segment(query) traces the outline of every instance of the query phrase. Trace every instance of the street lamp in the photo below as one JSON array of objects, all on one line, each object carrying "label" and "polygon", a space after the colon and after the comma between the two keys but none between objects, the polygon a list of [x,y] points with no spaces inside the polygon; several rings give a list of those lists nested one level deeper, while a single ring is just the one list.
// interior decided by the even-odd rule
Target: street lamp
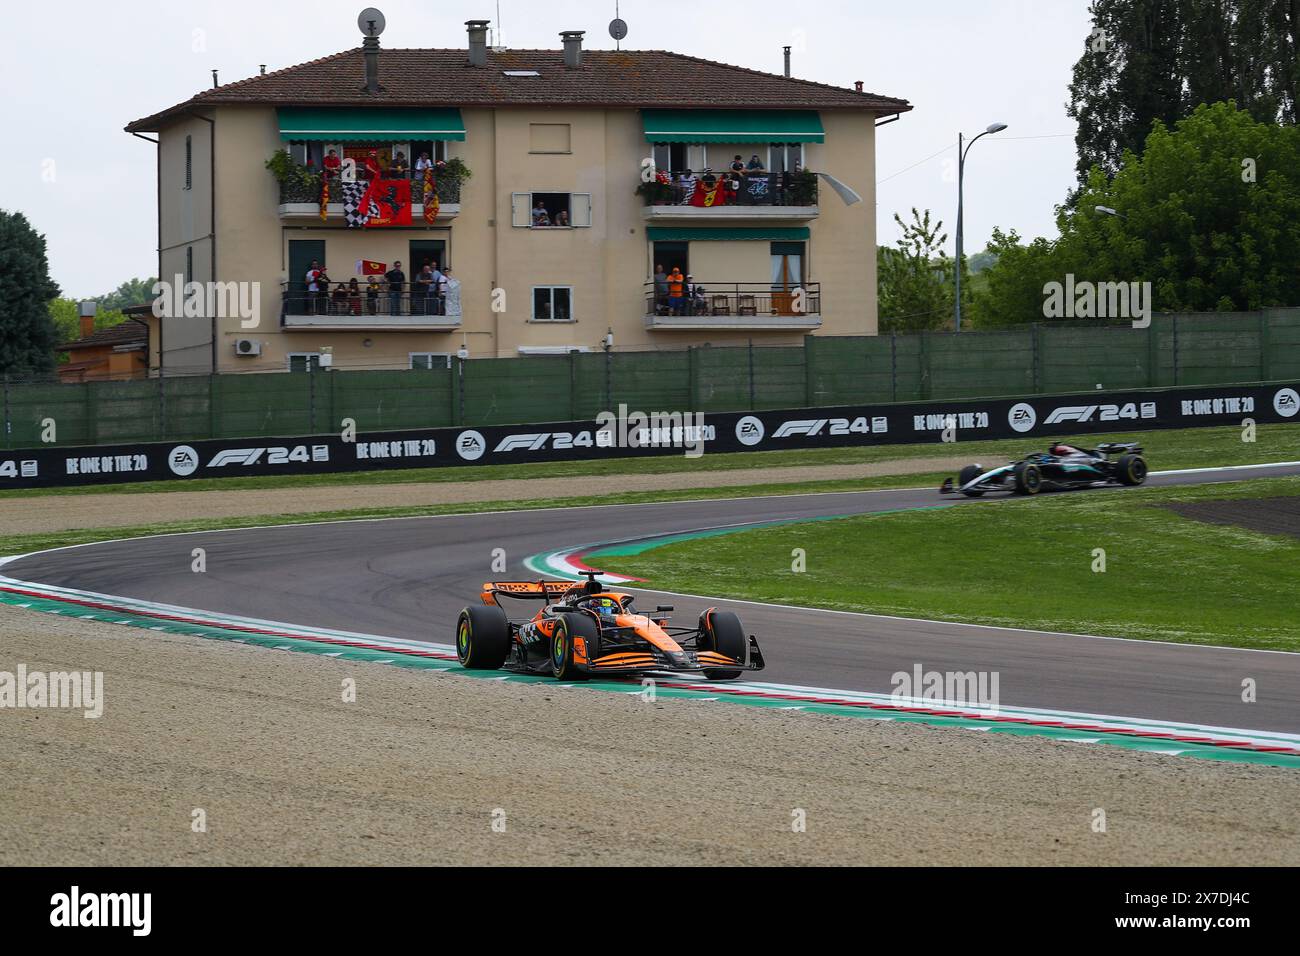
[{"label": "street lamp", "polygon": [[964,145],[964,134],[959,133],[959,197],[956,239],[955,329],[959,333],[961,325],[961,270],[964,253],[963,218],[964,190],[964,169],[966,157],[974,143],[984,136],[1001,132],[1009,127],[1004,123],[994,123],[987,127],[985,131],[971,140],[969,145]]},{"label": "street lamp", "polygon": [[1113,208],[1100,205],[1098,205],[1094,207],[1096,213],[1127,220],[1128,216],[1119,212]]}]

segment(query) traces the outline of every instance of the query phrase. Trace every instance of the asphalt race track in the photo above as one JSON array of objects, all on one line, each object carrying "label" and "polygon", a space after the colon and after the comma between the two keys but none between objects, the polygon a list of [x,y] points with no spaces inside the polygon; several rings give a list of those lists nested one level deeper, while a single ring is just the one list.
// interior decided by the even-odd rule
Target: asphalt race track
[{"label": "asphalt race track", "polygon": [[[4,565],[4,574],[16,579],[270,620],[449,644],[458,609],[477,600],[481,583],[491,578],[535,579],[521,562],[538,552],[754,522],[912,508],[949,502],[969,507],[985,503],[956,498],[942,499],[930,489],[642,504],[272,527],[107,542],[36,554]],[[1300,725],[1300,655],[1107,639],[664,596],[659,601],[676,605],[675,621],[690,624],[707,604],[732,607],[759,640],[769,665],[755,680],[888,693],[891,674],[920,662],[926,669],[999,671],[1003,704],[1293,733]],[[1300,465],[1151,476],[1150,485],[1163,486],[1300,474]],[[1240,698],[1242,680],[1248,676],[1259,681],[1259,701],[1246,708]],[[502,575],[490,572],[493,549],[504,548],[510,569]],[[206,548],[207,573],[191,572],[191,550]],[[643,605],[655,603],[656,592],[644,591]],[[1124,494],[1118,489],[1073,493]]]}]

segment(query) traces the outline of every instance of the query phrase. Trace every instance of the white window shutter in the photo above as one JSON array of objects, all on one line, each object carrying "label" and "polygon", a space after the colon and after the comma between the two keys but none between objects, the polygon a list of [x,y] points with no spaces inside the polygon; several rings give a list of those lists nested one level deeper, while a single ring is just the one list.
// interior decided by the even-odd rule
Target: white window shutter
[{"label": "white window shutter", "polygon": [[570,222],[573,227],[590,227],[592,223],[592,195],[587,193],[571,194],[571,207]]},{"label": "white window shutter", "polygon": [[707,150],[705,144],[689,144],[687,148],[687,165],[694,173],[698,173],[707,168]]},{"label": "white window shutter", "polygon": [[512,226],[519,227],[527,227],[531,225],[531,193],[512,193]]}]

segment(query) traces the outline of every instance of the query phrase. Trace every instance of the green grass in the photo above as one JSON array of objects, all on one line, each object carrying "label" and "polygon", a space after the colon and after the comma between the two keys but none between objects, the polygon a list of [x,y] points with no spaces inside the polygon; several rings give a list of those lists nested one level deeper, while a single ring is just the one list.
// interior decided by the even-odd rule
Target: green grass
[{"label": "green grass", "polygon": [[[588,461],[393,470],[319,475],[279,476],[162,481],[99,486],[0,491],[0,498],[94,493],[125,494],[180,490],[188,491],[383,484],[418,482],[466,482],[493,479],[525,479],[539,477],[596,477],[636,474],[700,473],[739,469],[875,463],[894,460],[962,456],[985,463],[1006,461],[1047,446],[1046,438],[1028,438],[997,441],[862,446],[831,449],[707,454],[693,460],[680,455]],[[1243,443],[1238,426],[1105,434],[1076,439],[1093,443],[1124,440],[1143,440],[1151,467],[1160,470],[1192,467],[1236,465],[1300,459],[1300,424],[1259,426],[1256,443]]]},{"label": "green grass", "polygon": [[[1300,592],[1300,540],[1185,519],[1159,505],[1169,502],[1300,495],[1300,478],[1251,480],[1239,484],[1046,495],[1030,501],[988,502],[943,509],[855,517],[756,530],[666,545],[635,556],[598,558],[601,568],[646,579],[656,588],[768,602],[944,620],[1169,641],[1300,651],[1296,597]],[[796,547],[806,550],[807,571],[793,574],[791,553]],[[1106,550],[1106,573],[1093,573],[1094,548]]]},{"label": "green grass", "polygon": [[195,519],[188,521],[125,527],[91,528],[36,534],[0,534],[0,556],[10,556],[63,546],[152,535],[319,522],[471,513],[478,512],[681,501],[725,497],[746,497],[923,487],[937,488],[944,475],[937,473],[928,475],[886,476],[863,479],[631,492],[562,499],[473,502],[444,505],[395,506],[305,513]]}]

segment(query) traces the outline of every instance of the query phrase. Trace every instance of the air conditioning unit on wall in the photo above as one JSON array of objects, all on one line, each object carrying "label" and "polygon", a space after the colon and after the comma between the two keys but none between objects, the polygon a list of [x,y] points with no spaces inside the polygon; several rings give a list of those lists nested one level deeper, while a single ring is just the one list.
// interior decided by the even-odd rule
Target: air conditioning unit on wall
[{"label": "air conditioning unit on wall", "polygon": [[235,353],[239,356],[260,356],[262,348],[261,343],[257,340],[241,338],[236,340],[234,344]]}]

